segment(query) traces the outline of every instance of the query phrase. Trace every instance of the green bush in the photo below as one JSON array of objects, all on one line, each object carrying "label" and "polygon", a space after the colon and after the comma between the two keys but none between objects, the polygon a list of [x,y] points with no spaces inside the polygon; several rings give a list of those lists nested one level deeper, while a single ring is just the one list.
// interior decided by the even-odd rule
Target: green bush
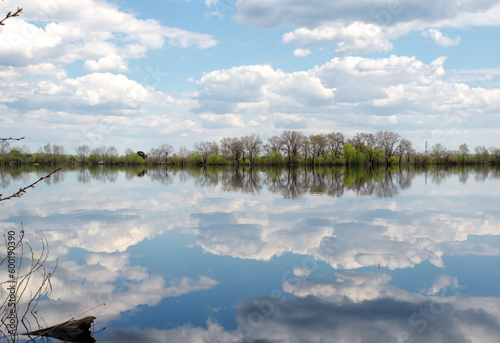
[{"label": "green bush", "polygon": [[357,150],[355,154],[355,156],[353,160],[353,164],[363,164],[365,160],[365,156],[361,151]]},{"label": "green bush", "polygon": [[389,159],[388,164],[392,165],[395,164],[399,164],[399,159],[395,156],[391,156]]},{"label": "green bush", "polygon": [[321,165],[325,164],[325,159],[322,157],[316,157],[314,160],[314,164],[317,165]]},{"label": "green bush", "polygon": [[273,151],[271,152],[270,152],[268,157],[269,163],[270,164],[275,165],[282,164],[283,162],[283,158],[282,154],[278,151]]}]

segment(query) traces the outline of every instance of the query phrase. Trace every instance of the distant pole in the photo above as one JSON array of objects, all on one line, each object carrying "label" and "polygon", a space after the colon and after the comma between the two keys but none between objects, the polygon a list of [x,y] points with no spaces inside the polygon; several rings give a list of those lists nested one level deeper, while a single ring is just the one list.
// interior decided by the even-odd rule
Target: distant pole
[{"label": "distant pole", "polygon": [[427,139],[425,142],[425,155],[428,155],[427,144]]}]

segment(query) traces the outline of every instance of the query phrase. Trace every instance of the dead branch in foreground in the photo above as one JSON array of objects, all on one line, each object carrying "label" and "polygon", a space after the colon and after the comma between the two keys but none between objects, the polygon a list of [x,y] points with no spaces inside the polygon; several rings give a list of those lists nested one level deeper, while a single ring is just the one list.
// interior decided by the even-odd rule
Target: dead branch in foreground
[{"label": "dead branch in foreground", "polygon": [[42,296],[49,296],[52,291],[51,277],[57,268],[57,260],[54,267],[47,271],[45,264],[49,255],[49,249],[47,240],[43,233],[41,235],[41,251],[36,255],[29,243],[25,240],[24,233],[24,229],[21,225],[21,230],[18,235],[12,230],[8,231],[8,236],[4,235],[6,256],[0,256],[0,266],[6,265],[8,280],[0,283],[0,339],[4,339],[8,342],[16,343],[19,339],[18,328],[21,323],[27,332],[32,331],[32,325],[38,329],[42,328],[39,322],[38,314],[36,310],[39,301]]},{"label": "dead branch in foreground", "polygon": [[47,175],[44,176],[39,179],[33,183],[25,187],[21,188],[16,192],[9,196],[5,197],[2,198],[2,194],[0,194],[0,201],[9,200],[13,198],[20,197],[25,194],[26,191],[30,188],[35,188],[35,185],[39,182],[50,177],[51,175],[60,170],[63,167],[59,167]]},{"label": "dead branch in foreground", "polygon": [[75,320],[70,320],[60,324],[43,329],[33,331],[23,334],[28,336],[33,340],[39,337],[49,337],[68,342],[89,343],[94,343],[95,341],[91,334],[90,327],[93,323],[96,317],[92,316],[88,316],[81,319]]}]

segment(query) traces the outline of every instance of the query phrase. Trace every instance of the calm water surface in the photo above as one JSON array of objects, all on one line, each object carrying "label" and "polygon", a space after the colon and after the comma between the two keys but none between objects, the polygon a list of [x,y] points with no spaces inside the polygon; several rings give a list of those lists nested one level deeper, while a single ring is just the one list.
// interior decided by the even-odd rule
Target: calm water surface
[{"label": "calm water surface", "polygon": [[[96,328],[107,327],[95,336],[97,342],[498,342],[500,335],[500,169],[471,167],[444,169],[371,169],[320,168],[313,170],[251,169],[79,169],[59,172],[19,199],[2,202],[0,208],[0,225],[3,231],[19,230],[22,222],[28,239],[35,247],[42,230],[50,244],[49,266],[58,259],[58,269],[52,279],[53,293],[39,304],[38,312],[49,325],[64,321],[101,303],[107,303],[90,313],[97,317]],[[9,194],[39,178],[49,170],[5,170],[0,172],[0,193]]]}]

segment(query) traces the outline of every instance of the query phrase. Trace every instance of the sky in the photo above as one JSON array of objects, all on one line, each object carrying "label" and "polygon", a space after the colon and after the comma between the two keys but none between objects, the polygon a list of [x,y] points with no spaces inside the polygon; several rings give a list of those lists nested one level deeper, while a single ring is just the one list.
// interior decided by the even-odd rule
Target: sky
[{"label": "sky", "polygon": [[194,143],[257,133],[264,141],[287,130],[299,130],[308,135],[341,131],[348,138],[359,132],[393,131],[410,140],[418,152],[439,143],[452,150],[466,142],[472,150],[477,146],[500,146],[500,66],[498,60],[500,45],[500,2],[492,0],[469,1],[375,0],[304,1],[296,0],[145,0],[81,0],[77,4],[68,0],[6,0],[0,3],[0,14],[23,7],[21,17],[7,19],[0,33],[0,137],[27,137],[19,145],[25,144],[33,151],[47,143],[62,145],[67,153],[74,153],[79,145],[114,146],[122,153],[128,148],[145,151],[169,142],[176,151],[183,146],[192,150]]}]

